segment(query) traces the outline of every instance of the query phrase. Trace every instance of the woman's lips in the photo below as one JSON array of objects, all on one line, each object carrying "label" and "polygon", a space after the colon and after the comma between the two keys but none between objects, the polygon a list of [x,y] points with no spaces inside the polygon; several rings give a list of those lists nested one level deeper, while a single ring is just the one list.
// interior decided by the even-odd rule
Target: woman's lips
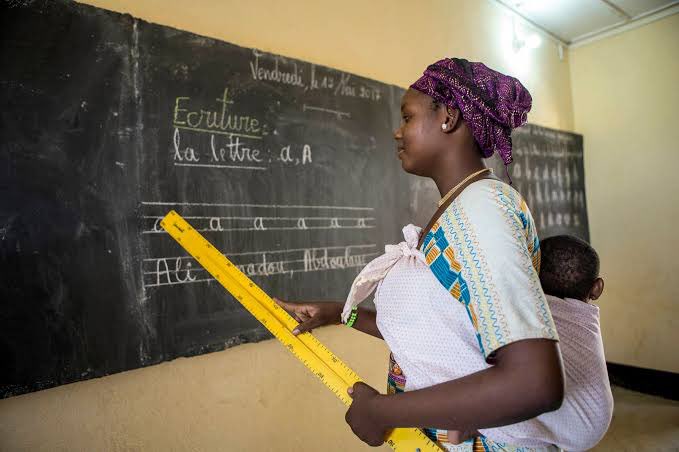
[{"label": "woman's lips", "polygon": [[400,157],[402,153],[406,152],[404,148],[398,148],[397,151],[397,157]]}]

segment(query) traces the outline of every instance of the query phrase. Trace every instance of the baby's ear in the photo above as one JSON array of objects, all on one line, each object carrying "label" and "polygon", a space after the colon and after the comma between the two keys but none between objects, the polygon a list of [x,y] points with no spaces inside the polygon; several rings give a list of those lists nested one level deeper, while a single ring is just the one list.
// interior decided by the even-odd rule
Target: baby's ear
[{"label": "baby's ear", "polygon": [[588,298],[593,301],[597,300],[601,295],[604,289],[604,282],[602,278],[598,277],[599,278],[596,278],[591,288],[589,293]]}]

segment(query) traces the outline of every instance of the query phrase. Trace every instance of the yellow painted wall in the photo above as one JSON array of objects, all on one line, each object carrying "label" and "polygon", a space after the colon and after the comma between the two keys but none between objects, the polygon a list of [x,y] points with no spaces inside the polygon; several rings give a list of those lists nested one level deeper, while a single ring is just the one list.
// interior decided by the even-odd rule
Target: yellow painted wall
[{"label": "yellow painted wall", "polygon": [[[273,340],[188,359],[184,359],[0,401],[0,450],[60,451],[127,450],[324,451],[372,450],[356,440],[344,422],[344,410],[340,403]],[[491,0],[374,0],[311,1],[159,0],[87,0],[89,4],[131,14],[151,22],[167,25],[238,44],[326,65],[404,87],[416,79],[428,64],[447,55],[484,61],[490,66],[519,76],[535,97],[530,122],[571,131],[573,123],[568,55],[560,62],[555,43],[545,38],[541,47],[518,58],[506,58],[512,16]],[[319,337],[350,364],[369,383],[384,391],[386,380],[387,350],[382,342],[339,326],[319,330]]]},{"label": "yellow painted wall", "polygon": [[[15,397],[0,401],[0,451],[6,451],[113,451],[117,452],[176,451],[347,451],[373,450],[355,438],[344,422],[344,409],[342,403],[275,340],[253,344],[246,344],[221,352],[190,358],[183,358],[149,367]],[[337,327],[318,330],[315,334],[369,383],[382,389],[386,385],[387,349],[381,341],[344,328]],[[386,445],[381,450],[391,450]]]},{"label": "yellow painted wall", "polygon": [[679,372],[679,244],[679,115],[679,14],[571,51],[571,71],[576,132],[584,134],[586,185],[592,245],[600,252],[606,288],[601,304],[602,325],[607,357],[611,361],[633,365]]}]

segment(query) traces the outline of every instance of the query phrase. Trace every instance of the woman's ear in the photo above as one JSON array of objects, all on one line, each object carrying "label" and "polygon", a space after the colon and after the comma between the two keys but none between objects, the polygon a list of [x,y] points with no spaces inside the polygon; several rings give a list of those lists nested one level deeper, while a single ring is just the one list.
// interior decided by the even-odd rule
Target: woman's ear
[{"label": "woman's ear", "polygon": [[456,130],[461,122],[461,115],[458,109],[447,106],[445,108],[445,118],[441,126],[443,133],[451,133]]},{"label": "woman's ear", "polygon": [[593,301],[597,300],[601,295],[603,291],[604,287],[604,282],[602,278],[598,277],[599,278],[596,278],[590,290],[587,298]]}]

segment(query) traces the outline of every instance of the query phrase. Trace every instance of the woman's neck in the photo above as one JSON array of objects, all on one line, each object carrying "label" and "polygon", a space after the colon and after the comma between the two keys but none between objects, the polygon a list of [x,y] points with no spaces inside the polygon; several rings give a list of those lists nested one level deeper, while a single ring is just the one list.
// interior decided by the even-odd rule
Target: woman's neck
[{"label": "woman's neck", "polygon": [[463,181],[469,175],[487,168],[484,161],[480,158],[476,159],[470,159],[467,161],[455,162],[452,164],[446,165],[442,165],[438,171],[432,177],[438,189],[441,196],[445,196],[451,189]]}]

